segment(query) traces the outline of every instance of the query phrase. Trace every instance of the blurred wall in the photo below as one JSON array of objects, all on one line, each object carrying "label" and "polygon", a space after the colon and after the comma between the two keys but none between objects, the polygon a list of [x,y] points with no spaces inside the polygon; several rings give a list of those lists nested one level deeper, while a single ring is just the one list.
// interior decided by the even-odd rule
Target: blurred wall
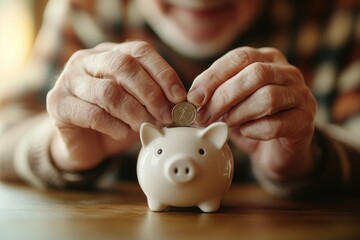
[{"label": "blurred wall", "polygon": [[0,87],[9,81],[13,81],[24,65],[30,52],[36,34],[41,24],[43,11],[46,4],[47,0],[0,0]]}]

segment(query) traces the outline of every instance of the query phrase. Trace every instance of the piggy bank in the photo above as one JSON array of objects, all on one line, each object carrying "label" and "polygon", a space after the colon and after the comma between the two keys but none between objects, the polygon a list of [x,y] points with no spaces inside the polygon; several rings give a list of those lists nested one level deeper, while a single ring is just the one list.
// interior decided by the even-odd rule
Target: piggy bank
[{"label": "piggy bank", "polygon": [[149,209],[152,211],[163,211],[169,206],[184,207],[197,206],[204,212],[214,212],[218,210],[223,196],[231,184],[233,173],[233,156],[227,143],[229,132],[227,125],[222,122],[216,122],[205,128],[185,127],[168,127],[160,128],[148,123],[143,123],[140,129],[140,135],[142,146],[138,156],[137,169],[137,175],[140,186],[147,198]]}]

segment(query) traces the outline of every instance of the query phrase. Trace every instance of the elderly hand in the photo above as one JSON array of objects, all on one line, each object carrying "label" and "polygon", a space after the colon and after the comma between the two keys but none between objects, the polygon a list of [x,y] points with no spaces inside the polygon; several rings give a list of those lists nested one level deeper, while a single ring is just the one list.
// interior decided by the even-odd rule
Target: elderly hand
[{"label": "elderly hand", "polygon": [[231,128],[231,140],[251,157],[254,164],[268,177],[275,180],[285,180],[304,176],[310,172],[313,167],[311,156],[311,141],[314,130],[314,121],[316,109],[316,102],[310,90],[306,85],[300,71],[288,63],[284,56],[277,50],[272,48],[265,48],[255,49],[247,47],[243,47],[231,51],[219,59],[208,69],[196,78],[188,94],[188,101],[200,107],[197,122],[203,126],[220,119],[226,122]]},{"label": "elderly hand", "polygon": [[177,74],[147,42],[127,42],[121,44],[107,43],[101,44],[92,49],[78,51],[71,57],[53,89],[49,93],[47,97],[47,109],[57,128],[58,132],[53,141],[51,151],[55,162],[58,167],[67,171],[77,171],[89,169],[97,165],[106,157],[129,147],[137,138],[137,132],[144,121],[160,125],[171,123],[171,109],[173,104],[186,99],[186,92]]}]

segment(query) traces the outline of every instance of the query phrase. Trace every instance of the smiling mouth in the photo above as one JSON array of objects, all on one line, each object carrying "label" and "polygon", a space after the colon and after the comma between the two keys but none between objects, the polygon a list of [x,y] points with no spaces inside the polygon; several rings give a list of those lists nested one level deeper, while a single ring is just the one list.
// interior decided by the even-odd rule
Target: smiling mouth
[{"label": "smiling mouth", "polygon": [[[230,1],[227,1],[223,2],[219,2],[222,4],[204,5],[196,5],[190,6],[186,4],[177,4],[167,3],[165,4],[165,8],[167,12],[176,12],[184,17],[187,17],[198,20],[210,21],[211,23],[211,19],[219,19],[225,17],[233,7],[233,3],[232,5]],[[174,1],[176,0],[170,0],[171,1],[169,2]]]},{"label": "smiling mouth", "polygon": [[182,0],[163,0],[162,3],[163,11],[169,21],[173,22],[182,33],[186,36],[199,44],[211,41],[217,38],[224,28],[233,22],[236,6],[234,0]]},{"label": "smiling mouth", "polygon": [[194,10],[192,11],[199,10],[204,10],[217,9],[229,4],[235,0],[232,0],[185,0],[164,0],[163,2],[168,5],[172,5],[181,8],[186,8]]}]

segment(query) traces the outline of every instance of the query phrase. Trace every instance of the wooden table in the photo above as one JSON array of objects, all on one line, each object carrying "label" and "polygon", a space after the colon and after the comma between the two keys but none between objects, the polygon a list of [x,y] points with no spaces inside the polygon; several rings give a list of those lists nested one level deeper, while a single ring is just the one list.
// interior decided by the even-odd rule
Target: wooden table
[{"label": "wooden table", "polygon": [[255,239],[274,239],[279,240],[286,239],[343,240],[360,239],[360,199],[340,197],[335,199],[320,199],[309,201],[288,201],[277,199],[265,193],[262,189],[255,185],[246,185],[236,184],[232,186],[225,196],[220,211],[212,214],[203,213],[197,208],[171,208],[162,213],[155,213],[148,210],[145,198],[137,183],[119,183],[109,190],[93,192],[41,190],[22,185],[0,183],[0,239],[8,240],[15,239],[63,240],[122,239],[207,239],[242,239],[246,240]]}]

